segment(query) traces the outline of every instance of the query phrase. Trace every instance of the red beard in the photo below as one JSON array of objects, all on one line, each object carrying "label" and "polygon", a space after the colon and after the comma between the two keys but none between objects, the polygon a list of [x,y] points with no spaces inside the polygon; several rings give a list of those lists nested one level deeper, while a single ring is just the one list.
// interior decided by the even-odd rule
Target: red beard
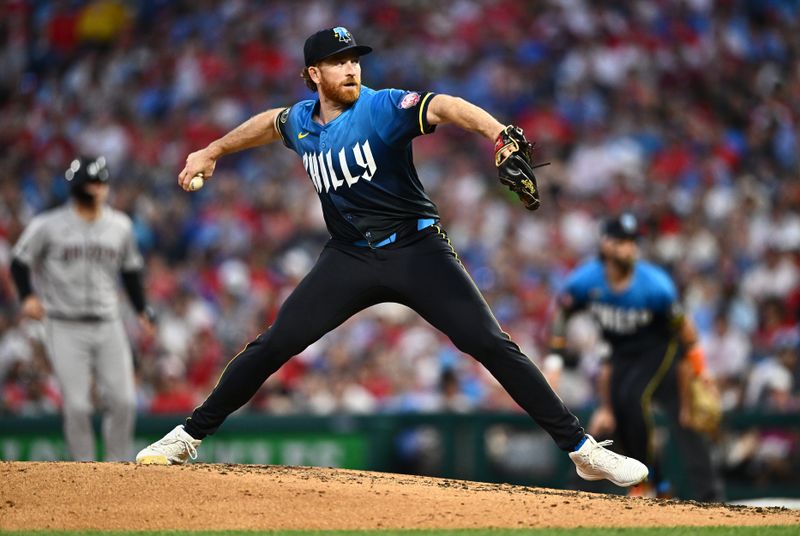
[{"label": "red beard", "polygon": [[345,86],[341,84],[334,84],[322,79],[320,82],[321,91],[330,99],[335,102],[342,105],[351,105],[360,97],[360,83],[356,82],[356,85],[352,86]]}]

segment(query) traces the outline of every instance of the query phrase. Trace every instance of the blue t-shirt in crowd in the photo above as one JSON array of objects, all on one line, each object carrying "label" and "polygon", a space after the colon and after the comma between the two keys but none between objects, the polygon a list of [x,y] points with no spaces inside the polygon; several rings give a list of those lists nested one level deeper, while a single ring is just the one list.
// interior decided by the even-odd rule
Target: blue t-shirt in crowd
[{"label": "blue t-shirt in crowd", "polygon": [[363,85],[357,101],[328,124],[322,125],[313,118],[319,111],[319,100],[301,101],[279,114],[276,119],[276,127],[286,146],[298,154],[320,198],[327,227],[333,238],[351,242],[377,243],[408,226],[415,226],[418,219],[438,219],[438,210],[424,190],[413,164],[411,142],[416,136],[433,132],[436,125],[429,125],[426,118],[427,109],[433,94],[393,89],[375,91]]}]

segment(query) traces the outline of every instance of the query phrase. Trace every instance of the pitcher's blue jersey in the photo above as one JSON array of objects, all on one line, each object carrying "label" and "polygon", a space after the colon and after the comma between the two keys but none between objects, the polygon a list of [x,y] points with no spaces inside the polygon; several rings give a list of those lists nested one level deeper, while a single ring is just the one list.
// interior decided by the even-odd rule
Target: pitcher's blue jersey
[{"label": "pitcher's blue jersey", "polygon": [[676,288],[670,277],[663,269],[649,262],[639,261],[635,262],[632,280],[628,288],[620,292],[616,292],[610,288],[602,262],[597,258],[581,265],[569,276],[562,298],[563,305],[572,309],[586,309],[594,316],[603,332],[603,337],[612,346],[612,357],[636,357],[651,351],[661,354],[674,333],[674,318],[681,313]]},{"label": "pitcher's blue jersey", "polygon": [[424,191],[413,164],[411,142],[414,137],[433,132],[435,125],[429,125],[425,116],[432,94],[390,89],[375,91],[362,85],[360,96],[353,105],[328,124],[322,125],[312,118],[319,108],[319,100],[302,101],[285,110],[277,116],[275,125],[286,146],[298,154],[321,200],[325,221],[332,237],[350,242],[365,241],[370,244],[377,243],[408,225],[416,225],[417,219],[439,219],[437,208]]}]

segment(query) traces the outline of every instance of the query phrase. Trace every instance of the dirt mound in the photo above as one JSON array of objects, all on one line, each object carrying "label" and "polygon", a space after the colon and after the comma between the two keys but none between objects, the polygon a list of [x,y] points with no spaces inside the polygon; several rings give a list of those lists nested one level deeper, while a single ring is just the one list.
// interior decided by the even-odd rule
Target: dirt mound
[{"label": "dirt mound", "polygon": [[800,524],[800,512],[771,508],[711,506],[683,502],[637,499],[586,493],[369,472],[299,467],[198,464],[181,467],[138,466],[128,463],[52,463],[0,462],[0,530],[41,529],[160,530],[241,529],[318,529],[556,527],[602,526],[609,527],[699,525],[767,525]]}]

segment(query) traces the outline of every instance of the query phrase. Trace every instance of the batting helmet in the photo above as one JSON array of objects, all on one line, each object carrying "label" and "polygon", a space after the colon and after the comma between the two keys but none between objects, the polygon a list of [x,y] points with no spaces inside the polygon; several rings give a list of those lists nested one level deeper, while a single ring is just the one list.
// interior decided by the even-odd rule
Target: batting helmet
[{"label": "batting helmet", "polygon": [[105,157],[101,156],[95,158],[93,157],[81,156],[73,160],[70,164],[65,173],[65,178],[70,184],[70,190],[73,195],[82,196],[86,196],[84,185],[90,182],[108,183],[109,179],[109,172],[107,166]]}]

